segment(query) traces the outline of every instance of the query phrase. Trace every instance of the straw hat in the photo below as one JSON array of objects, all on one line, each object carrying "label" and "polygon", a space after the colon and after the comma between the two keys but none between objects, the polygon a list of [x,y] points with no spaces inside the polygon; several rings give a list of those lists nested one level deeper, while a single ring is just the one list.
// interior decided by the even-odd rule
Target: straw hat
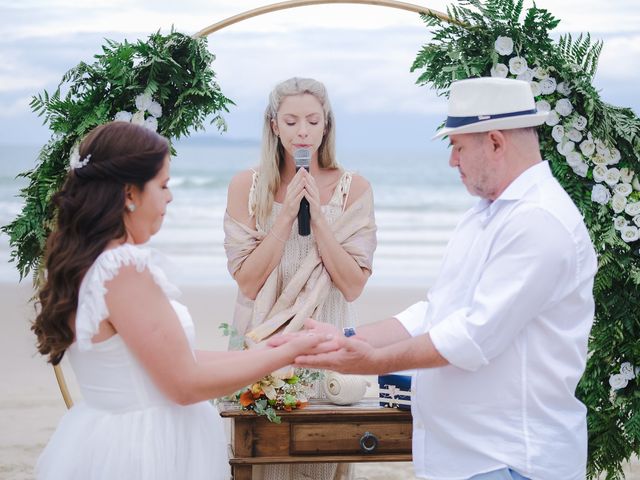
[{"label": "straw hat", "polygon": [[448,108],[448,116],[445,125],[432,139],[454,134],[472,133],[530,127],[542,124],[547,118],[549,112],[538,112],[535,103],[531,88],[528,82],[513,79],[485,77],[457,81],[451,84]]}]

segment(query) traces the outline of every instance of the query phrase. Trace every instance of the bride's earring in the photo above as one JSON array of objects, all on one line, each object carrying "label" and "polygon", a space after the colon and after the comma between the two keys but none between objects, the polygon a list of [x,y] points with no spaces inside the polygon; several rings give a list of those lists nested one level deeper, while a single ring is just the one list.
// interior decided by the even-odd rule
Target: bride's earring
[{"label": "bride's earring", "polygon": [[129,212],[133,213],[134,212],[136,208],[135,204],[132,203],[127,205],[127,210],[128,208]]}]

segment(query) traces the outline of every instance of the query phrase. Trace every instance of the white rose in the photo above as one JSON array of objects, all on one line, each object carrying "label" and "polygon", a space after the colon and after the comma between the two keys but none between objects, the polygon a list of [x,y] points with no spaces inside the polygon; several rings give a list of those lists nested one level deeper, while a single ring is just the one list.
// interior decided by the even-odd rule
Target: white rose
[{"label": "white rose", "polygon": [[143,112],[147,110],[152,102],[152,100],[151,95],[147,94],[141,94],[136,97],[135,102],[136,106],[138,110]]},{"label": "white rose", "polygon": [[580,153],[576,151],[571,151],[573,152],[570,152],[565,156],[567,164],[573,167],[574,167],[582,163],[584,163],[583,158],[580,154]]},{"label": "white rose", "polygon": [[551,111],[551,106],[549,102],[545,100],[540,100],[536,102],[536,109],[540,112],[547,112]]},{"label": "white rose", "polygon": [[157,102],[153,101],[149,106],[148,111],[151,115],[155,117],[156,119],[161,117],[162,115],[162,106]]},{"label": "white rose", "polygon": [[540,81],[540,87],[541,93],[545,95],[549,95],[556,91],[556,86],[557,86],[555,78],[551,77],[549,77]]},{"label": "white rose", "polygon": [[628,380],[621,374],[612,374],[609,379],[609,383],[612,389],[614,390],[618,390],[624,388],[628,385]]},{"label": "white rose", "polygon": [[508,67],[502,63],[498,63],[492,67],[490,73],[492,78],[493,77],[502,78],[506,78],[509,72]]},{"label": "white rose", "polygon": [[570,115],[573,110],[573,107],[568,99],[565,98],[563,99],[558,100],[555,106],[555,110],[561,115],[566,116]]},{"label": "white rose", "polygon": [[544,68],[540,67],[536,67],[534,70],[534,75],[536,79],[542,80],[546,79],[549,75],[548,70]]},{"label": "white rose", "polygon": [[615,148],[611,150],[610,150],[612,158],[612,164],[616,164],[620,161],[621,157],[621,154],[619,150]]},{"label": "white rose", "polygon": [[592,162],[597,165],[608,165],[609,163],[606,157],[603,155],[599,153],[595,153],[591,158]]},{"label": "white rose", "polygon": [[561,154],[565,156],[572,152],[575,148],[575,144],[574,143],[570,141],[565,141],[567,142],[562,142],[557,145],[557,151]]},{"label": "white rose", "polygon": [[571,90],[569,86],[568,82],[560,82],[557,86],[557,91],[561,94],[567,96],[571,94]]},{"label": "white rose", "polygon": [[570,140],[577,143],[581,141],[582,139],[582,135],[577,129],[573,128],[572,128],[568,131],[567,135]]},{"label": "white rose", "polygon": [[150,116],[144,121],[143,126],[146,128],[153,131],[157,131],[158,123],[157,119],[153,116]]},{"label": "white rose", "polygon": [[602,140],[598,139],[595,139],[594,141],[596,149],[597,152],[603,155],[607,152],[608,152],[608,148],[607,147]]},{"label": "white rose", "polygon": [[603,165],[596,165],[593,170],[593,180],[599,183],[604,181],[607,173],[607,167]]},{"label": "white rose", "polygon": [[517,57],[512,57],[509,61],[509,71],[514,75],[518,75],[525,72],[528,68],[527,62],[524,58],[516,56]]},{"label": "white rose", "polygon": [[627,226],[628,222],[626,218],[622,216],[616,216],[614,220],[614,226],[616,230],[621,231],[623,227]]},{"label": "white rose", "polygon": [[614,193],[627,197],[628,196],[632,193],[633,189],[630,183],[618,183],[614,188]]},{"label": "white rose", "polygon": [[131,123],[138,125],[143,125],[145,121],[145,118],[144,111],[139,111],[134,114],[132,118]]},{"label": "white rose", "polygon": [[529,82],[533,80],[534,78],[534,72],[532,69],[528,68],[526,71],[518,75],[517,75],[516,79]]},{"label": "white rose", "polygon": [[607,173],[605,177],[605,181],[608,185],[613,186],[615,185],[619,182],[620,178],[620,170],[614,167],[607,170]]},{"label": "white rose", "polygon": [[133,115],[129,112],[125,111],[118,111],[114,117],[114,121],[131,122],[132,116]]},{"label": "white rose", "polygon": [[611,206],[612,208],[615,213],[622,213],[624,210],[627,202],[626,197],[623,196],[618,194],[614,194],[611,200]]},{"label": "white rose", "polygon": [[625,362],[621,364],[620,373],[621,374],[622,374],[625,379],[630,380],[634,379],[636,376],[634,370],[634,366],[629,362]]},{"label": "white rose", "polygon": [[502,55],[512,55],[514,45],[513,40],[509,37],[499,36],[496,40],[494,45],[496,52]]},{"label": "white rose", "polygon": [[564,138],[565,133],[564,128],[562,125],[555,125],[552,130],[552,136],[554,140],[558,143],[562,142]]},{"label": "white rose", "polygon": [[603,205],[606,205],[609,201],[611,197],[610,190],[603,185],[597,184],[592,188],[591,196],[591,200],[596,203]]},{"label": "white rose", "polygon": [[626,243],[630,243],[636,241],[640,238],[640,230],[635,226],[626,226],[621,229],[621,237]]},{"label": "white rose", "polygon": [[625,182],[626,183],[631,183],[633,179],[635,172],[626,167],[620,169],[621,177],[621,181]]},{"label": "white rose", "polygon": [[[560,117],[556,111],[551,109],[545,123],[549,126],[553,126],[557,125],[560,121]],[[535,82],[531,82],[532,86]]]},{"label": "white rose", "polygon": [[573,127],[581,131],[585,129],[587,125],[587,119],[583,116],[579,116],[574,119],[573,123]]},{"label": "white rose", "polygon": [[640,181],[638,177],[637,176],[633,178],[632,185],[635,191],[640,191]]},{"label": "white rose", "polygon": [[640,215],[635,215],[632,220],[635,225],[639,227],[640,227]]},{"label": "white rose", "polygon": [[625,207],[625,213],[633,217],[640,215],[640,202],[629,202]]},{"label": "white rose", "polygon": [[540,89],[539,83],[535,81],[531,81],[530,84],[531,90],[534,97],[536,97],[540,95],[541,94]]},{"label": "white rose", "polygon": [[584,140],[584,141],[580,143],[580,149],[583,154],[584,155],[588,157],[592,155],[595,151],[595,145],[593,141],[589,140]]},{"label": "white rose", "polygon": [[575,174],[576,174],[582,177],[586,177],[588,172],[588,166],[586,163],[582,162],[572,168]]}]

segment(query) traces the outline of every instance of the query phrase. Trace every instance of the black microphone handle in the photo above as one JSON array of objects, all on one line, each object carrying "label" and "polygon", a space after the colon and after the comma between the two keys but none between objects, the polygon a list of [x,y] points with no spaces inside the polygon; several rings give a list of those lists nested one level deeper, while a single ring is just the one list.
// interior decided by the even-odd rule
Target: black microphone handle
[{"label": "black microphone handle", "polygon": [[308,201],[306,198],[302,198],[298,214],[298,229],[299,235],[303,236],[307,236],[311,233],[310,226],[310,206]]}]

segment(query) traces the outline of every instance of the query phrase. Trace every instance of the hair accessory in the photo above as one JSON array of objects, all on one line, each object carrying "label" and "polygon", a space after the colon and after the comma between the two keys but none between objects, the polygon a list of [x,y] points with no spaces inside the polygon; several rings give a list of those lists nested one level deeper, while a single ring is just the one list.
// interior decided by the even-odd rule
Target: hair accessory
[{"label": "hair accessory", "polygon": [[136,205],[132,203],[130,204],[128,204],[126,208],[132,213],[136,210]]},{"label": "hair accessory", "polygon": [[451,84],[448,108],[448,116],[444,128],[438,131],[434,139],[447,135],[486,132],[493,130],[504,130],[538,126],[545,122],[549,112],[537,112],[534,97],[529,83],[521,80],[489,77],[482,77],[458,81]]},{"label": "hair accessory", "polygon": [[89,154],[81,160],[78,147],[76,147],[72,152],[70,158],[70,168],[74,170],[82,168],[88,164],[92,155]]}]

